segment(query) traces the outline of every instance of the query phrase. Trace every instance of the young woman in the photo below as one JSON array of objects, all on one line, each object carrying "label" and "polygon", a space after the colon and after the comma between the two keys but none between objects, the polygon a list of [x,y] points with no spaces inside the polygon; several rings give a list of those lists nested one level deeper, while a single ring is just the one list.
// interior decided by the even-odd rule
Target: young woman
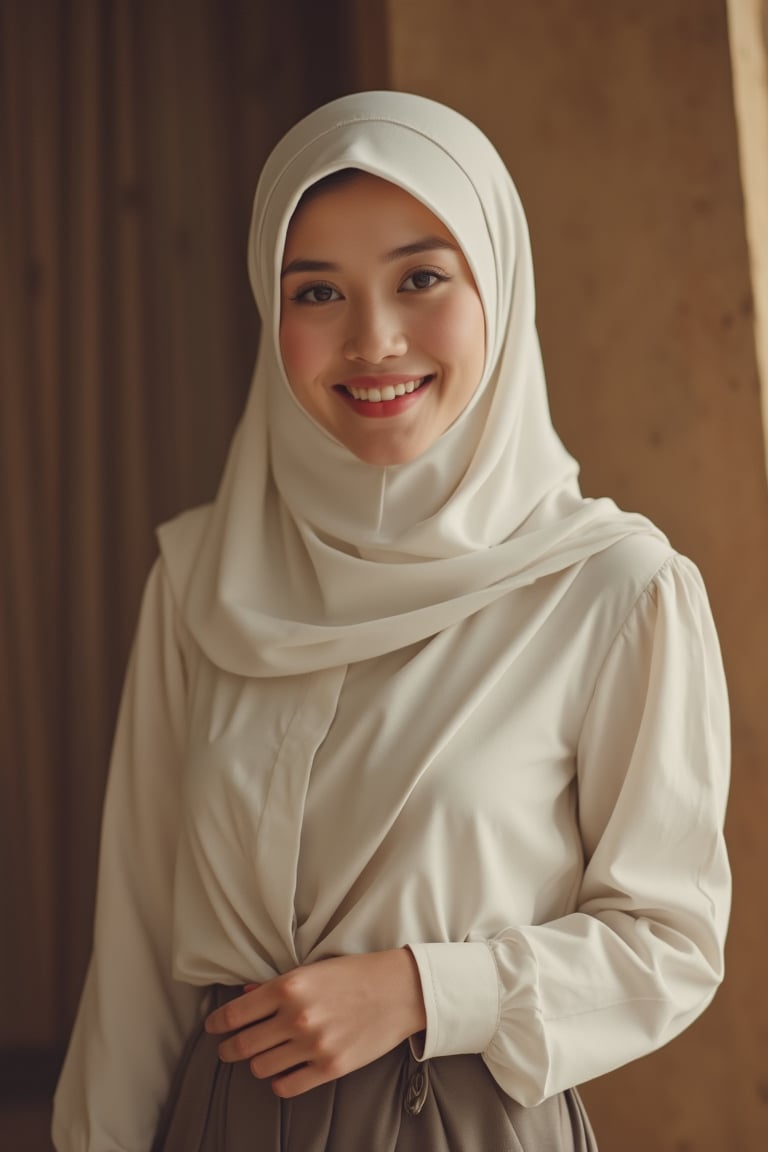
[{"label": "young woman", "polygon": [[576,466],[551,427],[535,328],[532,266],[524,217],[506,168],[485,137],[460,115],[430,101],[391,92],[339,99],[303,120],[274,149],[257,188],[249,248],[249,270],[264,329],[251,393],[216,501],[160,529],[161,554],[147,585],[119,721],[105,809],[93,959],[56,1100],[53,1132],[59,1152],[271,1152],[585,1150],[596,1146],[574,1086],[665,1044],[701,1013],[720,982],[730,886],[722,830],[728,771],[728,714],[719,650],[700,576],[647,520],[579,495]]}]

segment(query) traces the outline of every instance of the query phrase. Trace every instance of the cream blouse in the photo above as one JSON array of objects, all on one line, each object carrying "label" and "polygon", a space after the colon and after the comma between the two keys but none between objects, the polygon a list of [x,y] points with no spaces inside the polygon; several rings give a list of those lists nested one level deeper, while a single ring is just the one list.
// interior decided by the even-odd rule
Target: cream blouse
[{"label": "cream blouse", "polygon": [[[722,949],[729,908],[729,873],[722,835],[729,757],[727,702],[719,650],[703,586],[695,567],[654,536],[635,534],[579,563],[519,589],[428,640],[358,663],[295,675],[253,680],[220,671],[186,632],[161,558],[147,585],[120,713],[105,807],[93,957],[55,1103],[54,1136],[58,1152],[147,1152],[181,1047],[205,1008],[207,984],[258,981],[326,957],[408,945],[418,965],[428,1018],[423,1058],[477,1051],[504,1090],[527,1106],[651,1051],[673,1038],[705,1008],[723,975]],[[206,511],[185,517],[190,538],[199,535]],[[426,682],[422,665],[426,655],[440,674]]]}]

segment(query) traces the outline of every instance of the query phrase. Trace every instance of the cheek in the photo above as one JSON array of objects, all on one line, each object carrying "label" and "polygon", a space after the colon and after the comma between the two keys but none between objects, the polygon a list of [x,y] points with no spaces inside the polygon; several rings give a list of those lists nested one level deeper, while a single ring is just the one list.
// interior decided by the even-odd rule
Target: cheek
[{"label": "cheek", "polygon": [[321,369],[325,358],[325,346],[327,342],[315,329],[289,316],[280,321],[280,351],[287,376],[292,387],[296,390],[316,376]]},{"label": "cheek", "polygon": [[485,323],[483,310],[478,297],[474,293],[454,299],[432,318],[429,335],[434,353],[448,363],[453,363],[476,378],[473,383],[478,383],[483,370],[485,354]]}]

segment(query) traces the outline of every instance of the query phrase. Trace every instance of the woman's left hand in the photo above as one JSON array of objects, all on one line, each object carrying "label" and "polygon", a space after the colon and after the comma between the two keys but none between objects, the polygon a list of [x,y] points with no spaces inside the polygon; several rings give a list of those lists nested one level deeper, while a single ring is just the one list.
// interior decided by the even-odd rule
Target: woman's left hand
[{"label": "woman's left hand", "polygon": [[252,1073],[260,1079],[271,1079],[274,1092],[283,1098],[293,1097],[368,1064],[426,1026],[425,1010],[416,963],[409,949],[403,948],[383,952],[336,957],[297,968],[262,985],[247,986],[244,994],[212,1012],[204,1022],[207,1032],[216,1036],[234,1032],[219,1047],[220,1058],[226,1062],[249,1060]]}]

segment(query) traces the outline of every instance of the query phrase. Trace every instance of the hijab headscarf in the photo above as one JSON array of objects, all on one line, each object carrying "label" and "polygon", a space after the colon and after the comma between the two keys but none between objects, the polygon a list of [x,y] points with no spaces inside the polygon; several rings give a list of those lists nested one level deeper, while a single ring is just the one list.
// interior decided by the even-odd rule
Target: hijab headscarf
[{"label": "hijab headscarf", "polygon": [[[344,97],[316,110],[291,129],[268,158],[256,191],[248,248],[250,278],[263,327],[250,394],[214,504],[194,531],[184,517],[160,529],[160,545],[185,624],[208,657],[222,669],[243,676],[292,675],[359,661],[423,640],[537,579],[577,565],[632,532],[657,532],[645,518],[621,513],[611,501],[582,499],[577,482],[578,467],[552,428],[535,322],[534,278],[526,221],[516,190],[501,158],[478,128],[457,112],[425,98],[393,92],[370,92]],[[280,271],[288,223],[304,191],[325,176],[345,168],[359,169],[397,184],[425,204],[456,238],[474,275],[486,317],[486,362],[479,388],[461,416],[417,460],[380,467],[360,461],[301,408],[288,383],[279,352]]]}]

